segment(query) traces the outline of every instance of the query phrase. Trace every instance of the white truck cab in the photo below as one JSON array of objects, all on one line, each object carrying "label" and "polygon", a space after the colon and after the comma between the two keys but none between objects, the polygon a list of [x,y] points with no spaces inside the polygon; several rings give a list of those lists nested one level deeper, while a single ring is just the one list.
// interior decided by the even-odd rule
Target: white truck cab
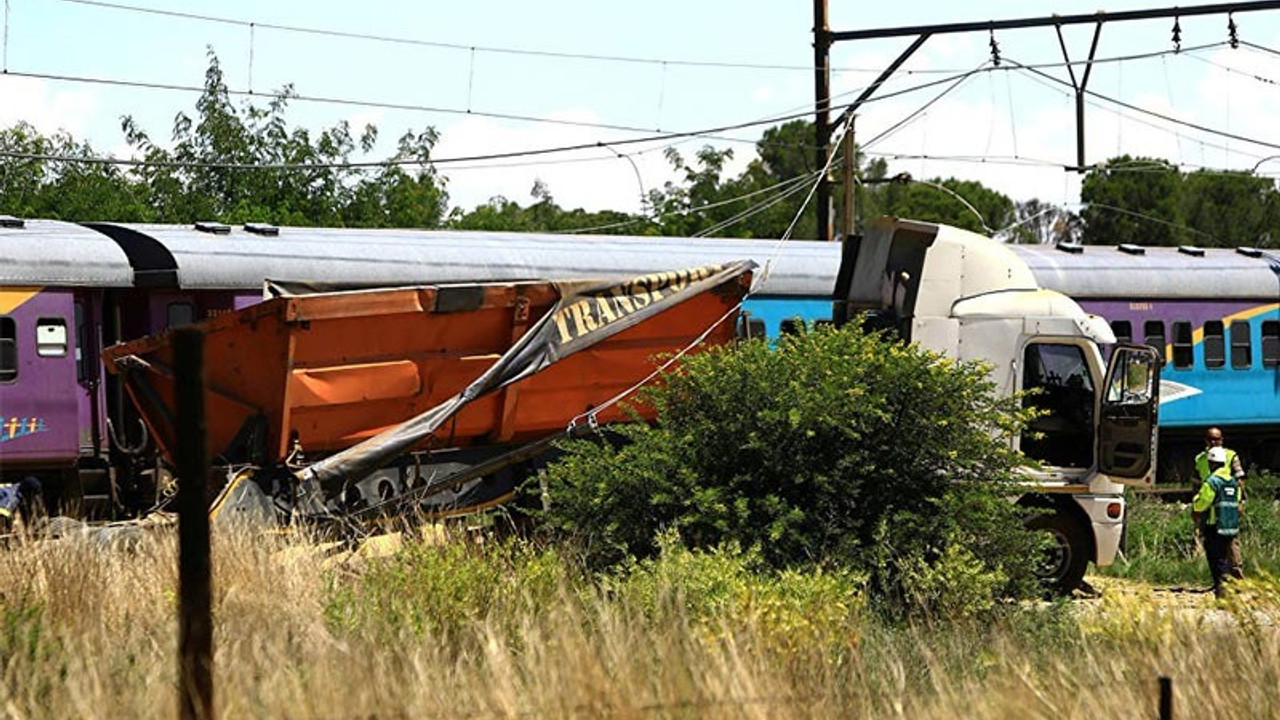
[{"label": "white truck cab", "polygon": [[[1051,532],[1056,542],[1043,568],[1046,581],[1065,593],[1079,585],[1090,560],[1100,566],[1111,564],[1119,551],[1124,521],[1124,484],[1148,485],[1154,482],[1159,361],[1155,350],[1145,346],[1115,345],[1115,338],[1104,319],[1085,313],[1075,301],[1059,293],[1039,287],[1027,265],[1006,246],[990,238],[953,227],[893,218],[874,220],[864,235],[847,238],[835,291],[837,324],[865,311],[876,325],[891,327],[905,340],[958,359],[986,361],[998,392],[1007,396],[1026,390],[1024,401],[1042,412],[1013,444],[1036,465],[1025,470],[1028,482],[1019,502],[1051,511],[1033,518],[1031,525]],[[1109,365],[1104,361],[1101,346],[1112,346]]]}]

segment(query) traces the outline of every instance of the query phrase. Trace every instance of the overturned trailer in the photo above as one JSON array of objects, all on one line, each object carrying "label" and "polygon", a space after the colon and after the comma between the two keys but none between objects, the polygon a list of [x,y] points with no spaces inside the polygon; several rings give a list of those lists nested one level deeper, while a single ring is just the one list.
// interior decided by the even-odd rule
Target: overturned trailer
[{"label": "overturned trailer", "polygon": [[[226,479],[237,498],[222,503],[246,509],[258,497],[281,518],[349,513],[410,496],[418,508],[437,513],[473,510],[508,498],[531,460],[578,420],[591,425],[623,419],[627,411],[613,400],[655,373],[660,357],[732,341],[739,307],[749,288],[753,263],[743,261],[646,275],[624,281],[518,282],[408,287],[280,296],[203,322],[208,445],[220,479]],[[173,354],[168,332],[108,348],[103,354],[109,372],[119,374],[163,456],[172,463],[177,440]]]}]

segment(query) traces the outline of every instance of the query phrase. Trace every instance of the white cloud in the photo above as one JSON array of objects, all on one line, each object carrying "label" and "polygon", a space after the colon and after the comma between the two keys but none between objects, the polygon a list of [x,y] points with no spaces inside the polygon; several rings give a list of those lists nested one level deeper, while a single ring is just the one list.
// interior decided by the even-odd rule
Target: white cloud
[{"label": "white cloud", "polygon": [[[611,209],[634,212],[640,210],[641,182],[645,191],[660,187],[672,174],[659,146],[651,143],[642,145],[595,146],[571,152],[480,161],[442,164],[439,169],[447,178],[451,205],[468,210],[498,195],[527,206],[531,201],[530,192],[536,180],[545,184],[560,207],[593,210]],[[438,158],[462,158],[579,145],[594,145],[599,141],[625,139],[621,134],[590,127],[544,123],[512,126],[495,119],[472,116],[440,128],[441,140],[432,155]],[[556,112],[547,118],[567,122],[596,123],[600,119],[590,110],[579,108]]]},{"label": "white cloud", "polygon": [[26,78],[6,74],[0,76],[0,127],[9,127],[20,121],[26,121],[44,134],[51,134],[62,130],[80,138],[98,105],[96,92],[88,91],[53,90],[47,82],[38,79]]}]

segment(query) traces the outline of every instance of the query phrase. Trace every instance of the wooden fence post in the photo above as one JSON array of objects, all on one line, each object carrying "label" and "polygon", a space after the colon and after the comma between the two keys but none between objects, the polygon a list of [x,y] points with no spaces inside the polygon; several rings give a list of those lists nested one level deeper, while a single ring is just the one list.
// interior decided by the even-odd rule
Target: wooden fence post
[{"label": "wooden fence post", "polygon": [[1162,675],[1159,679],[1159,716],[1160,720],[1172,720],[1173,714],[1172,678]]},{"label": "wooden fence post", "polygon": [[198,328],[178,328],[173,333],[177,427],[177,445],[176,462],[179,479],[177,500],[179,520],[179,720],[213,720],[213,632],[211,610],[211,574],[210,533],[206,489],[208,470],[207,439],[203,387],[203,333]]}]

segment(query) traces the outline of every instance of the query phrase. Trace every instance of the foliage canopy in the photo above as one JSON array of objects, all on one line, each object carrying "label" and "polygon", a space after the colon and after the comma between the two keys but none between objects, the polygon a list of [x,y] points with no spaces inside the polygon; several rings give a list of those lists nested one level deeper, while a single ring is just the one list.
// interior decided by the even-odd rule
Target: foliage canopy
[{"label": "foliage canopy", "polygon": [[1007,441],[1025,419],[1016,399],[996,397],[984,366],[959,362],[873,334],[852,330],[822,330],[782,338],[774,350],[760,340],[707,351],[690,359],[647,397],[658,409],[657,425],[625,425],[607,442],[570,442],[567,456],[546,471],[551,504],[544,520],[557,532],[578,540],[591,565],[604,567],[655,554],[660,533],[674,531],[689,548],[713,548],[729,543],[756,550],[769,566],[780,569],[830,564],[867,573],[875,596],[931,605],[950,602],[957,590],[970,600],[1031,592],[1035,542],[1022,527],[1021,512],[1005,499],[1020,460]]}]

